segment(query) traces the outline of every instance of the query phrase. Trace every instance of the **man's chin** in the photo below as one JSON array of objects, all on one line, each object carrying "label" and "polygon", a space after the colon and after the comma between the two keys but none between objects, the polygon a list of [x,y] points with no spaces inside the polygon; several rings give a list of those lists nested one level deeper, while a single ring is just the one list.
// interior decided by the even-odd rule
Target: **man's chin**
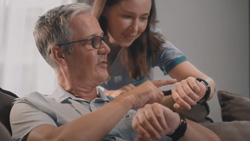
[{"label": "man's chin", "polygon": [[[102,84],[107,81],[109,80],[109,75],[105,75],[105,76],[99,78],[101,83],[99,84]],[[103,79],[102,80],[102,78],[103,78]]]}]

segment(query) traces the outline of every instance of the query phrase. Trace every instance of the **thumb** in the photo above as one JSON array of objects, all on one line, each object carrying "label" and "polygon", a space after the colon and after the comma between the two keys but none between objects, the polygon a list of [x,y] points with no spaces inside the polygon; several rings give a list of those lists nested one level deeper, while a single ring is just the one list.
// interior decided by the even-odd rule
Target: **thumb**
[{"label": "thumb", "polygon": [[175,79],[171,79],[167,80],[157,80],[151,81],[156,87],[160,87],[166,85],[173,84],[177,82],[177,80]]},{"label": "thumb", "polygon": [[173,107],[178,110],[182,108],[181,107],[178,103],[174,103]]}]

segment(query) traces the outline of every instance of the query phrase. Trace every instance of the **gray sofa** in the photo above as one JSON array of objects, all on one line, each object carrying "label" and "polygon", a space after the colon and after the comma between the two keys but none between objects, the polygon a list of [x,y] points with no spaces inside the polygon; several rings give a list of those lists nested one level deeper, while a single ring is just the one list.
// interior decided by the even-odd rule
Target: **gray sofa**
[{"label": "gray sofa", "polygon": [[[221,139],[223,141],[245,141],[250,140],[250,130],[249,132],[250,124],[250,99],[229,92],[223,91],[218,91],[217,93],[222,112],[222,116],[223,122],[218,122],[214,123],[211,118],[208,117],[209,111],[209,107],[207,103],[194,106],[191,111],[182,110],[177,112],[184,114],[187,118],[199,123],[215,132]],[[11,109],[14,100],[18,96],[9,91],[0,88],[0,132],[1,137],[5,137],[5,141],[10,140],[11,130],[9,122],[9,113]],[[173,104],[173,100],[168,101],[169,107]]]},{"label": "gray sofa", "polygon": [[9,121],[9,115],[12,105],[13,102],[16,97],[17,99],[17,95],[9,91],[5,90],[1,88],[0,89],[0,120],[0,134],[1,140],[5,141],[9,141],[10,139],[11,133],[11,129]]},{"label": "gray sofa", "polygon": [[222,141],[250,141],[250,99],[246,97],[240,96],[240,95],[225,91],[218,91],[217,93],[220,106],[221,106],[221,113],[223,122],[209,123],[203,123],[201,124],[213,131],[220,137]]}]

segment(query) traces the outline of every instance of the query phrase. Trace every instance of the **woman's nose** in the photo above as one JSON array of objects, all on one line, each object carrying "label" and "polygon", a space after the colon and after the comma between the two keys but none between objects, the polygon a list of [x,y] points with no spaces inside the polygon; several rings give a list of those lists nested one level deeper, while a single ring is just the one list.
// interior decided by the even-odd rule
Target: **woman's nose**
[{"label": "woman's nose", "polygon": [[134,20],[131,24],[129,28],[131,31],[136,32],[137,32],[139,28],[139,24],[138,20]]}]

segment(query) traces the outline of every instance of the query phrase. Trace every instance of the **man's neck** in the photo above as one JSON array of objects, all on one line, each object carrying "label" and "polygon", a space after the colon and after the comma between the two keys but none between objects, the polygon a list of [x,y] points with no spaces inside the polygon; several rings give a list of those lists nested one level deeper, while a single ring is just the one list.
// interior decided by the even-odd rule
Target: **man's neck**
[{"label": "man's neck", "polygon": [[71,94],[75,96],[76,97],[81,98],[86,100],[91,101],[99,96],[97,94],[97,89],[95,88],[89,88],[83,87],[85,88],[79,87],[67,87],[69,88],[62,87]]},{"label": "man's neck", "polygon": [[95,87],[84,85],[84,88],[83,85],[78,85],[63,83],[58,82],[58,84],[68,92],[76,97],[81,98],[86,100],[91,101],[96,98],[98,97],[97,92],[97,88]]}]

